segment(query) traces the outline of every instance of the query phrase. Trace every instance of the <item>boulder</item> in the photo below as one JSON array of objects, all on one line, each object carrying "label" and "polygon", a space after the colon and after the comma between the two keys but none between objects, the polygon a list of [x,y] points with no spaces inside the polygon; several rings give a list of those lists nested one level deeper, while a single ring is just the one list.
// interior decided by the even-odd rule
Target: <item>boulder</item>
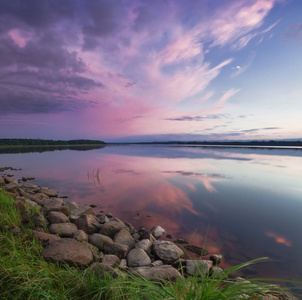
[{"label": "boulder", "polygon": [[126,225],[121,221],[117,219],[112,219],[114,220],[110,220],[110,221],[100,225],[100,228],[99,233],[110,237],[113,238],[116,233],[125,228],[126,228]]},{"label": "boulder", "polygon": [[176,281],[178,279],[183,279],[182,275],[174,268],[172,266],[168,265],[162,265],[164,266],[148,267],[144,267],[130,268],[129,271],[134,275],[139,276],[147,280],[151,280],[155,281],[162,280]]},{"label": "boulder", "polygon": [[71,215],[75,217],[78,217],[82,215],[89,214],[95,215],[94,210],[93,212],[93,208],[91,208],[91,207],[87,205],[82,205],[84,206],[81,206],[77,208],[71,210]]},{"label": "boulder", "polygon": [[72,223],[58,223],[54,224],[51,224],[49,227],[49,232],[55,234],[57,234],[62,237],[73,237],[74,234],[78,229],[76,225]]},{"label": "boulder", "polygon": [[51,224],[58,223],[64,223],[69,222],[69,220],[67,216],[61,212],[55,211],[51,211],[48,215],[48,220]]},{"label": "boulder", "polygon": [[135,245],[135,248],[139,248],[143,249],[149,256],[151,254],[152,246],[151,248],[152,244],[151,241],[148,239],[144,239],[140,241]]},{"label": "boulder", "polygon": [[88,235],[82,230],[78,230],[74,232],[73,238],[81,242],[88,242]]},{"label": "boulder", "polygon": [[19,185],[17,180],[11,177],[7,177],[4,179],[6,184],[12,183],[18,185]]},{"label": "boulder", "polygon": [[213,262],[209,260],[186,260],[186,272],[187,274],[192,276],[196,275],[199,277],[203,277],[208,275],[213,265]]},{"label": "boulder", "polygon": [[109,254],[105,254],[107,255],[104,255],[102,259],[102,263],[111,266],[109,267],[114,267],[115,265],[119,265],[120,263],[120,259],[115,255]]},{"label": "boulder", "polygon": [[65,202],[64,205],[65,206],[71,211],[80,207],[79,206],[76,202]]},{"label": "boulder", "polygon": [[106,276],[106,274],[110,274],[113,278],[117,278],[119,275],[119,273],[114,269],[110,266],[106,264],[100,263],[94,263],[90,265],[89,268],[94,274],[94,275],[99,277],[102,278]]},{"label": "boulder", "polygon": [[39,187],[38,186],[33,184],[27,183],[28,184],[24,184],[23,183],[22,188],[27,189],[39,189]]},{"label": "boulder", "polygon": [[131,250],[130,250],[127,256],[127,260],[129,268],[130,267],[136,267],[147,266],[152,263],[150,258],[144,250],[140,248],[136,248]]},{"label": "boulder", "polygon": [[101,234],[95,233],[91,235],[90,234],[88,241],[89,239],[89,243],[90,243],[97,247],[101,250],[103,251],[105,243],[113,243],[113,240],[109,237]]},{"label": "boulder", "polygon": [[16,190],[18,186],[19,185],[14,183],[10,183],[5,185],[4,186],[4,190],[8,192],[16,192]]},{"label": "boulder", "polygon": [[44,213],[48,214],[50,211],[54,211],[59,210],[62,206],[64,202],[62,199],[58,198],[51,198],[45,203],[43,209],[42,209]]},{"label": "boulder", "polygon": [[135,241],[131,235],[129,231],[128,227],[126,227],[120,230],[120,231],[116,233],[113,239],[114,242],[128,246],[129,249],[131,249],[135,247]]},{"label": "boulder", "polygon": [[129,251],[129,249],[126,245],[120,244],[114,242],[112,243],[105,243],[103,247],[103,249],[104,253],[109,254],[113,254],[119,257],[120,258],[126,258]]},{"label": "boulder", "polygon": [[204,256],[209,254],[209,252],[205,249],[198,246],[192,245],[187,245],[183,247],[185,248],[185,249],[190,251],[200,256]]},{"label": "boulder", "polygon": [[47,187],[42,187],[40,190],[40,192],[50,197],[58,197],[58,192],[54,190]]},{"label": "boulder", "polygon": [[40,242],[45,245],[46,244],[50,244],[56,241],[61,239],[60,237],[56,235],[43,232],[37,231],[33,231],[33,236]]},{"label": "boulder", "polygon": [[55,263],[66,263],[72,266],[81,266],[79,267],[87,266],[92,263],[93,259],[92,253],[87,246],[80,242],[74,239],[66,238],[54,242],[49,245],[43,250],[41,254],[45,259]]},{"label": "boulder", "polygon": [[157,257],[165,263],[171,264],[182,256],[183,256],[184,252],[177,246],[173,243],[169,241],[156,241],[154,242],[153,243],[153,251],[156,256]]},{"label": "boulder", "polygon": [[222,261],[222,257],[223,258],[221,254],[212,254],[209,259],[212,261],[214,266],[218,266]]},{"label": "boulder", "polygon": [[41,227],[48,226],[49,224],[49,223],[44,216],[40,213],[34,213],[31,218],[33,222],[36,227]]},{"label": "boulder", "polygon": [[31,200],[35,202],[39,205],[42,206],[46,205],[49,201],[49,197],[47,195],[40,193],[38,193],[34,195],[27,194],[27,197]]},{"label": "boulder", "polygon": [[92,215],[88,215],[84,214],[85,215],[80,215],[74,222],[74,223],[78,228],[79,229],[84,231],[88,234],[92,234],[98,232],[100,226],[101,226],[98,221],[98,219],[96,216]]},{"label": "boulder", "polygon": [[155,226],[151,229],[150,233],[156,238],[154,239],[157,239],[163,236],[166,232],[161,226]]}]

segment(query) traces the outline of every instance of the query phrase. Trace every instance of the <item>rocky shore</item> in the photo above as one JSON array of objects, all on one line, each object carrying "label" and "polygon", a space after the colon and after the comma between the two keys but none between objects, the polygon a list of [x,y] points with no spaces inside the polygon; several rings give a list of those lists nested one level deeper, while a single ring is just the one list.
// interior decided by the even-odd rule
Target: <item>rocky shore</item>
[{"label": "rocky shore", "polygon": [[[0,189],[4,190],[16,199],[14,204],[20,211],[23,223],[33,222],[35,228],[31,235],[43,245],[43,250],[41,254],[46,260],[56,263],[64,263],[82,268],[89,268],[99,276],[103,276],[105,272],[109,272],[113,278],[123,276],[127,273],[142,277],[148,280],[175,280],[190,276],[213,276],[218,277],[223,273],[223,269],[219,266],[222,261],[223,255],[212,253],[208,259],[202,259],[203,255],[209,254],[206,250],[194,245],[188,245],[182,240],[177,240],[173,242],[159,239],[167,232],[160,226],[156,225],[149,231],[143,227],[136,229],[130,224],[108,214],[96,215],[92,207],[85,205],[80,206],[74,202],[68,202],[58,197],[58,192],[52,189],[35,185],[27,182],[28,178],[16,179],[13,174],[6,173],[0,176]],[[287,293],[281,295],[259,296],[259,299],[297,299]],[[192,251],[199,255],[199,259],[183,259],[185,251]],[[21,228],[7,228],[17,234]],[[0,168],[1,173],[11,170],[11,168]],[[247,281],[238,277],[238,282]],[[30,215],[29,210],[33,210],[36,212]]]}]

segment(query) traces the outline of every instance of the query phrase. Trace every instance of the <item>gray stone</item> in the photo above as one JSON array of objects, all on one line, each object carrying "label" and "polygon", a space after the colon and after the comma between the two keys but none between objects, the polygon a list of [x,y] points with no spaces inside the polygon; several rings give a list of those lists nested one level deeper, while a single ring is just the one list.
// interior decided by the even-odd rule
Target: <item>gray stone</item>
[{"label": "gray stone", "polygon": [[6,184],[4,187],[4,191],[5,190],[8,192],[16,192],[16,188],[18,187],[18,184],[12,183],[8,183],[10,184]]},{"label": "gray stone", "polygon": [[58,192],[54,190],[47,187],[42,187],[40,190],[40,192],[50,197],[58,197]]},{"label": "gray stone", "polygon": [[102,278],[107,274],[109,273],[113,278],[117,278],[119,275],[117,271],[110,266],[102,263],[94,263],[90,265],[89,268],[94,274],[96,276]]},{"label": "gray stone", "polygon": [[40,213],[34,213],[31,218],[35,226],[40,227],[48,226],[49,224],[49,223],[44,216]]},{"label": "gray stone", "polygon": [[51,211],[48,215],[48,219],[51,224],[58,223],[64,223],[69,222],[69,220],[67,216],[61,212],[53,211]]},{"label": "gray stone", "polygon": [[58,223],[54,224],[51,224],[49,227],[49,232],[55,234],[57,234],[62,237],[73,237],[74,234],[78,229],[76,225],[72,223]]},{"label": "gray stone", "polygon": [[109,221],[109,218],[105,215],[100,216],[98,217],[100,225],[101,224],[103,224]]},{"label": "gray stone", "polygon": [[113,240],[109,237],[101,234],[95,233],[89,236],[89,243],[90,243],[97,247],[101,250],[105,249],[104,248],[104,244],[109,243],[113,243]]},{"label": "gray stone", "polygon": [[186,272],[187,274],[192,276],[196,275],[199,277],[203,277],[208,275],[213,265],[213,262],[209,260],[187,260],[186,263]]},{"label": "gray stone", "polygon": [[102,259],[102,263],[110,266],[113,267],[120,264],[120,259],[115,255],[109,254],[105,254],[107,255],[104,255]]},{"label": "gray stone", "polygon": [[120,258],[126,258],[129,251],[129,248],[125,245],[116,243],[112,242],[114,243],[105,243],[103,247],[103,249],[104,253],[108,254],[112,254],[116,255]]},{"label": "gray stone", "polygon": [[136,233],[132,234],[132,236],[137,243],[140,239],[140,237],[139,233]]},{"label": "gray stone", "polygon": [[158,260],[154,261],[152,264],[151,262],[151,266],[155,267],[160,266],[164,265],[162,264],[164,263],[160,260]]},{"label": "gray stone", "polygon": [[40,193],[34,195],[28,194],[26,195],[29,199],[37,203],[38,205],[43,206],[47,204],[50,200],[48,196],[44,194]]},{"label": "gray stone", "polygon": [[65,238],[54,242],[49,245],[43,250],[41,254],[46,260],[50,260],[51,262],[60,263],[66,263],[72,266],[81,266],[79,267],[87,266],[92,263],[93,259],[93,255],[86,245],[74,239]]},{"label": "gray stone", "polygon": [[210,271],[210,275],[211,277],[220,278],[224,276],[226,274],[223,271],[223,269],[217,266],[213,266]]},{"label": "gray stone", "polygon": [[43,232],[37,231],[33,231],[33,236],[40,242],[45,245],[46,244],[50,244],[56,241],[61,239],[60,237],[56,235]]},{"label": "gray stone", "polygon": [[18,185],[19,185],[18,181],[15,179],[11,177],[6,177],[4,180],[6,181],[4,182],[8,184],[12,183]]},{"label": "gray stone", "polygon": [[93,255],[93,261],[98,262],[100,261],[103,256],[103,253],[99,251],[99,249],[95,246],[87,242],[83,241],[82,243],[88,247],[89,251],[90,249]]},{"label": "gray stone", "polygon": [[71,211],[80,207],[79,206],[76,202],[65,202],[64,205],[65,206]]},{"label": "gray stone", "polygon": [[74,232],[73,238],[81,242],[88,242],[88,235],[82,230],[78,230]]},{"label": "gray stone", "polygon": [[221,254],[212,254],[209,259],[212,261],[214,266],[218,266],[222,261],[223,258]]},{"label": "gray stone", "polygon": [[150,267],[144,267],[130,268],[129,271],[133,274],[137,276],[139,276],[147,280],[151,280],[155,281],[162,280],[176,281],[178,279],[183,279],[182,275],[174,268],[172,266],[166,265],[162,265],[164,266]]},{"label": "gray stone", "polygon": [[37,206],[38,204],[35,202],[29,199],[26,199],[25,202],[26,205],[31,209]]},{"label": "gray stone", "polygon": [[140,248],[136,248],[131,250],[130,250],[127,256],[127,260],[129,268],[130,267],[136,267],[147,266],[152,263],[150,258],[144,250]]},{"label": "gray stone", "polygon": [[39,187],[38,186],[33,184],[27,183],[28,184],[24,184],[23,183],[22,188],[27,189],[38,189]]},{"label": "gray stone", "polygon": [[171,264],[182,256],[183,256],[184,252],[177,246],[171,242],[169,241],[157,241],[153,242],[153,251],[156,256],[165,263]]},{"label": "gray stone", "polygon": [[126,227],[120,230],[120,231],[116,233],[113,239],[114,242],[128,246],[129,249],[131,249],[135,247],[135,241],[131,235],[129,231],[128,227]]},{"label": "gray stone", "polygon": [[71,211],[71,215],[75,217],[79,217],[79,216],[87,214],[91,214],[93,215],[95,214],[93,210],[93,208],[91,208],[91,207],[87,205],[82,205],[84,206],[81,206],[72,210]]},{"label": "gray stone", "polygon": [[58,198],[51,198],[53,199],[49,199],[49,201],[47,201],[43,208],[43,213],[44,211],[47,215],[50,211],[54,211],[60,209],[60,206],[61,208],[64,202],[62,199]]},{"label": "gray stone", "polygon": [[152,244],[151,241],[148,239],[144,239],[140,241],[135,245],[135,248],[139,248],[143,249],[149,256],[151,254],[152,246],[151,248]]},{"label": "gray stone", "polygon": [[98,232],[101,225],[100,225],[96,216],[92,215],[88,215],[84,214],[85,215],[80,215],[74,222],[74,223],[78,228],[79,229],[84,231],[88,234],[92,234]]},{"label": "gray stone", "polygon": [[127,269],[128,268],[127,264],[127,260],[125,259],[121,259],[120,262],[119,268],[123,269]]},{"label": "gray stone", "polygon": [[110,221],[100,225],[100,228],[99,233],[105,235],[109,236],[109,237],[113,238],[116,233],[125,228],[126,228],[126,225],[122,222],[118,220],[112,219],[114,220],[110,220]]},{"label": "gray stone", "polygon": [[136,231],[134,227],[131,223],[127,222],[123,223],[128,227],[129,230],[131,235],[135,233],[136,233]]}]

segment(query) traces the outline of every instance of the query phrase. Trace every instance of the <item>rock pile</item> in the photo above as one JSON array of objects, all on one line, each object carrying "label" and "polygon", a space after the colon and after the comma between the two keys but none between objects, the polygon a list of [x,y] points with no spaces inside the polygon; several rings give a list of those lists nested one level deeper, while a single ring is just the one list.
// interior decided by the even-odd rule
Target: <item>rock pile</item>
[{"label": "rock pile", "polygon": [[[0,177],[0,184],[4,190],[15,198],[15,206],[21,211],[22,222],[27,223],[29,219],[28,209],[35,207],[37,212],[30,217],[36,228],[33,232],[34,238],[41,242],[44,247],[42,255],[45,259],[53,262],[66,263],[72,266],[78,266],[84,268],[88,267],[99,274],[109,270],[113,277],[119,276],[124,272],[129,272],[143,277],[147,279],[165,279],[174,280],[192,275],[204,276],[223,271],[217,265],[221,263],[222,255],[212,255],[209,260],[183,260],[184,250],[171,241],[159,240],[166,232],[161,226],[154,226],[149,233],[143,226],[138,231],[129,223],[125,223],[117,218],[109,218],[105,215],[95,215],[93,208],[86,205],[79,206],[76,202],[65,202],[58,196],[58,192],[48,188],[26,183],[22,184],[10,176]],[[200,247],[197,252],[201,255]]]}]

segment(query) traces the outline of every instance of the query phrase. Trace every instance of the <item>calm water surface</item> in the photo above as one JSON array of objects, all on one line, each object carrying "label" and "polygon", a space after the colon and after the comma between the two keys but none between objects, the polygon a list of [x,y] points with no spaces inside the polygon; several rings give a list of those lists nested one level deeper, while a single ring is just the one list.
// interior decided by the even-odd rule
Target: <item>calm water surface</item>
[{"label": "calm water surface", "polygon": [[[275,261],[251,267],[244,275],[275,277],[302,281],[302,240],[301,236],[302,222],[302,151],[293,149],[208,148],[182,146],[122,145],[86,151],[66,150],[40,153],[0,154],[0,166],[9,166],[23,169],[15,172],[15,177],[32,176],[36,177],[35,183],[58,190],[60,196],[68,195],[68,201],[75,201],[81,204],[97,204],[96,213],[100,211],[110,211],[113,215],[138,227],[142,225],[149,229],[156,225],[160,225],[177,238],[183,238],[189,240],[194,244],[202,246],[206,239],[206,248],[211,253],[220,253],[224,255],[224,267],[267,255]],[[99,169],[99,178],[94,177]]]}]

